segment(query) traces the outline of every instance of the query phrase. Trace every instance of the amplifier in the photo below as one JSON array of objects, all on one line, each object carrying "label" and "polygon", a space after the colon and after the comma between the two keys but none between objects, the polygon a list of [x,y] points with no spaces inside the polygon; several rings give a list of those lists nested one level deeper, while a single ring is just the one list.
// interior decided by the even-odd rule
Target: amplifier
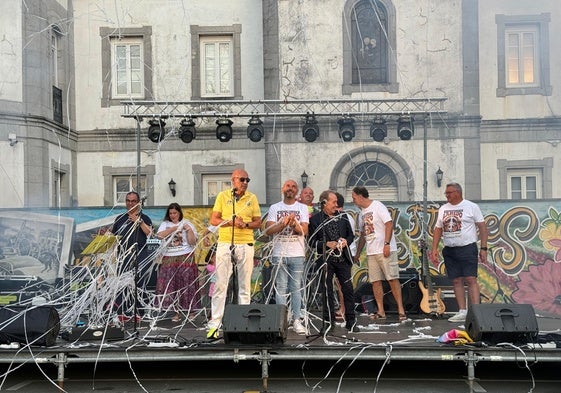
[{"label": "amplifier", "polygon": [[30,289],[37,291],[43,281],[36,276],[16,275],[11,275],[9,276],[2,276],[0,279],[0,292],[15,292],[23,290]]},{"label": "amplifier", "polygon": [[[402,297],[404,308],[407,313],[414,314],[420,313],[420,303],[422,298],[422,294],[419,285],[419,275],[416,269],[411,268],[400,271],[400,275],[399,279],[402,291]],[[361,303],[363,309],[358,312],[363,312],[372,313],[376,312],[376,304],[373,298],[372,285],[369,281],[358,286],[354,293],[355,303]],[[384,294],[384,308],[386,313],[397,313],[397,306],[389,285],[387,281],[383,279],[382,283]]]}]

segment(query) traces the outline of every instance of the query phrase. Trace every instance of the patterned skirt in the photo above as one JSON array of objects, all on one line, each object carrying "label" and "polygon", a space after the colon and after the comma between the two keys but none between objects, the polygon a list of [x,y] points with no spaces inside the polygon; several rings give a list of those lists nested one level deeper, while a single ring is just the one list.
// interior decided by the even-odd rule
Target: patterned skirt
[{"label": "patterned skirt", "polygon": [[200,309],[199,271],[192,254],[188,255],[172,256],[164,256],[159,267],[156,288],[157,302],[156,306],[166,309],[173,305],[175,310],[182,310],[189,312]]}]

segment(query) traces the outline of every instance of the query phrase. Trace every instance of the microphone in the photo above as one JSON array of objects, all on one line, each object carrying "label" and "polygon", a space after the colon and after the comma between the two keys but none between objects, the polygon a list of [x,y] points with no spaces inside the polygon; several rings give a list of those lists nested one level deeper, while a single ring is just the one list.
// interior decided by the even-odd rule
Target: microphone
[{"label": "microphone", "polygon": [[232,191],[232,193],[235,193],[239,190],[237,188],[233,188]]},{"label": "microphone", "polygon": [[320,201],[320,205],[323,207],[327,202],[327,200],[325,199]]}]

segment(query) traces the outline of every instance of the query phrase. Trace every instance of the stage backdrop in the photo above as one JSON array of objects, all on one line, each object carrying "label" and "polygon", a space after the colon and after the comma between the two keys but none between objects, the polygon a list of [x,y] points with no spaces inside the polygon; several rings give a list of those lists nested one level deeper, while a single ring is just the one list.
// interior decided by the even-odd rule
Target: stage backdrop
[{"label": "stage backdrop", "polygon": [[[484,215],[489,231],[489,249],[487,262],[480,264],[479,273],[483,302],[496,303],[519,303],[532,304],[537,311],[561,316],[561,200],[544,200],[540,201],[492,201],[478,202]],[[64,209],[0,210],[0,275],[10,269],[17,274],[37,275],[47,281],[63,275],[63,265],[74,263],[94,237],[108,230],[119,211],[112,208],[78,208]],[[420,268],[422,260],[420,244],[426,230],[427,243],[430,248],[439,203],[429,203],[425,210],[421,203],[404,204],[396,203],[387,203],[395,224],[395,231],[399,248],[400,268]],[[184,215],[196,225],[201,236],[208,225],[211,207],[184,207]],[[152,219],[156,229],[165,215],[165,207],[143,209]],[[266,242],[258,230],[257,255],[263,259],[267,259]],[[201,245],[195,258],[202,268],[207,250]],[[430,264],[432,274],[446,274],[441,260],[437,265]],[[355,267],[355,272],[358,277],[364,273],[364,254],[361,267]],[[357,214],[357,208],[349,204],[346,208],[350,214]],[[268,206],[262,206],[262,214],[265,222]],[[260,276],[257,270],[253,277],[258,281]],[[423,215],[427,224],[423,228]]]}]

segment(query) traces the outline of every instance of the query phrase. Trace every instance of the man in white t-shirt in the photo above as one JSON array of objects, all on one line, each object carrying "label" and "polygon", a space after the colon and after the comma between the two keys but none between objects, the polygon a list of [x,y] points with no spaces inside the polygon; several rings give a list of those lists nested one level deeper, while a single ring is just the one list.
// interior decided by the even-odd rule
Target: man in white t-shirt
[{"label": "man in white t-shirt", "polygon": [[[451,322],[464,322],[467,314],[467,306],[464,285],[468,287],[469,302],[477,305],[480,301],[480,292],[477,280],[478,262],[487,260],[487,249],[488,231],[480,208],[473,202],[463,199],[462,188],[458,183],[449,183],[446,187],[445,195],[448,202],[440,207],[434,231],[430,258],[433,263],[438,263],[438,245],[442,237],[444,245],[442,252],[448,278],[452,279],[455,296],[459,307],[459,312],[447,320]],[[479,254],[477,245],[478,233],[481,244]]]},{"label": "man in white t-shirt", "polygon": [[384,294],[382,280],[387,280],[398,308],[398,321],[404,321],[406,316],[402,300],[402,293],[399,278],[399,268],[397,254],[397,246],[393,230],[393,222],[386,206],[378,201],[370,199],[368,191],[365,187],[357,186],[352,190],[352,198],[355,205],[361,209],[359,217],[359,226],[361,233],[354,258],[357,262],[365,243],[367,252],[368,276],[372,284],[373,292],[378,311],[370,316],[371,320],[382,320],[386,318],[383,301]]},{"label": "man in white t-shirt", "polygon": [[305,237],[308,233],[309,214],[307,206],[297,201],[298,185],[294,180],[286,180],[282,188],[283,200],[271,206],[267,216],[265,235],[273,236],[272,243],[272,261],[273,265],[272,278],[274,284],[276,304],[287,304],[287,299],[290,294],[290,307],[294,332],[298,334],[307,334],[306,329],[301,319],[302,285],[306,248]]}]

